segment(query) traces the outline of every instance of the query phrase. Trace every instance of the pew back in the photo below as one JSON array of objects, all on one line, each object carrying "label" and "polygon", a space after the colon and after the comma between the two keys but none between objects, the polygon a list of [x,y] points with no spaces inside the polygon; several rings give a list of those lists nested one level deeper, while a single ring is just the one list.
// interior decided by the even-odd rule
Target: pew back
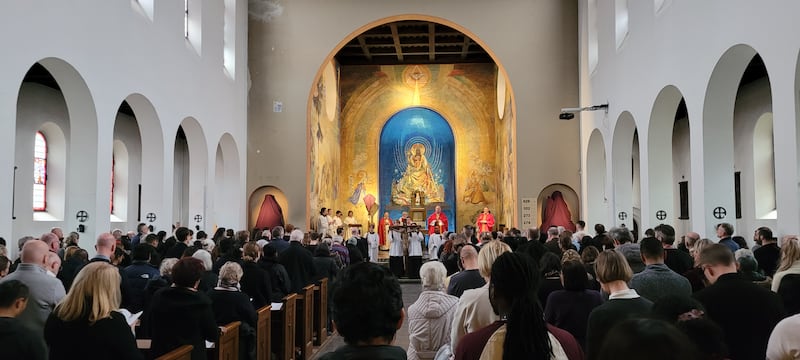
[{"label": "pew back", "polygon": [[315,292],[314,311],[314,332],[316,336],[314,336],[314,345],[319,346],[326,341],[328,333],[327,325],[328,321],[328,278],[322,278],[320,284],[314,287]]},{"label": "pew back", "polygon": [[193,349],[193,345],[184,345],[172,351],[155,359],[157,360],[191,360],[191,352]]},{"label": "pew back", "polygon": [[220,331],[221,333],[217,344],[216,345],[217,359],[222,360],[239,360],[239,328],[241,323],[237,321],[220,327]]},{"label": "pew back", "polygon": [[312,337],[313,325],[314,289],[314,285],[311,284],[304,287],[297,299],[297,331],[296,346],[300,348],[302,353],[302,359],[309,359],[313,349],[313,341]]},{"label": "pew back", "polygon": [[257,324],[257,360],[270,360],[271,356],[271,316],[272,308],[270,304],[257,310],[258,317]]}]

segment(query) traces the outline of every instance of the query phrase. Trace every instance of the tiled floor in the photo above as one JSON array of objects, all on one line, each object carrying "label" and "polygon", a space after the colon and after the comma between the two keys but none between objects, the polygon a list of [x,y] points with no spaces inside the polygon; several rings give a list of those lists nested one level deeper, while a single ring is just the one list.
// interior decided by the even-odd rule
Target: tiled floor
[{"label": "tiled floor", "polygon": [[[404,305],[406,309],[417,300],[421,291],[421,284],[417,283],[403,283],[401,286],[403,293],[403,297]],[[321,355],[334,350],[344,344],[343,340],[339,335],[335,335],[311,357],[315,359]],[[398,331],[396,335],[394,345],[407,349],[409,342],[408,323],[404,323],[402,327]]]}]

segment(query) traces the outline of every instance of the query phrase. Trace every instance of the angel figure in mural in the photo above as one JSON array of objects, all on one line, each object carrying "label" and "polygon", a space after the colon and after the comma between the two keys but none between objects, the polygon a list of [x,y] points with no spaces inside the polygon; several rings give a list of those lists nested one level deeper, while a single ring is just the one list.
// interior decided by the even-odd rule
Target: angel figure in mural
[{"label": "angel figure in mural", "polygon": [[402,177],[393,184],[392,189],[392,202],[399,205],[409,205],[413,203],[415,195],[422,194],[425,203],[438,202],[444,202],[444,192],[443,188],[434,177],[425,154],[426,149],[423,144],[418,143],[411,146],[407,154],[407,167]]},{"label": "angel figure in mural", "polygon": [[366,171],[360,169],[354,178],[351,174],[349,177],[349,184],[352,189],[352,195],[347,199],[351,204],[356,205],[359,203],[366,192],[366,188],[365,185],[368,181],[368,177]]}]

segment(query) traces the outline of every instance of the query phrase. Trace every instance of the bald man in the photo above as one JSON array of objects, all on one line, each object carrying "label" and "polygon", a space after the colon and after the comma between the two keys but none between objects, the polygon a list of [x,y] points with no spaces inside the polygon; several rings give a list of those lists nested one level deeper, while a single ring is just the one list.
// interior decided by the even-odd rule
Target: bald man
[{"label": "bald man", "polygon": [[468,244],[461,249],[460,253],[460,260],[463,270],[452,276],[448,288],[448,294],[458,297],[462,295],[465,290],[480,288],[486,284],[485,280],[480,274],[478,268],[478,254],[476,248],[472,245]]},{"label": "bald man", "polygon": [[56,253],[50,252],[47,256],[45,267],[47,274],[51,276],[56,277],[60,269],[62,261],[60,257]]},{"label": "bald man", "polygon": [[45,321],[56,305],[65,295],[65,290],[60,280],[47,274],[46,266],[50,252],[49,245],[39,240],[31,240],[26,242],[22,249],[21,262],[16,271],[3,278],[0,283],[12,280],[18,280],[25,284],[31,290],[27,308],[17,317],[22,323],[33,331],[43,336],[43,332]]},{"label": "bald man", "polygon": [[60,246],[60,242],[59,239],[57,235],[52,233],[46,233],[41,236],[39,240],[43,242],[48,245],[49,252],[50,251],[55,253],[59,251]]},{"label": "bald man", "polygon": [[[101,233],[98,237],[95,245],[96,255],[88,261],[90,262],[105,262],[111,264],[111,258],[116,249],[116,238],[110,233]],[[130,288],[122,268],[119,268],[121,278],[120,287],[122,298],[121,308],[128,308],[131,304],[131,295]],[[75,273],[76,276],[83,267],[80,267]]]}]

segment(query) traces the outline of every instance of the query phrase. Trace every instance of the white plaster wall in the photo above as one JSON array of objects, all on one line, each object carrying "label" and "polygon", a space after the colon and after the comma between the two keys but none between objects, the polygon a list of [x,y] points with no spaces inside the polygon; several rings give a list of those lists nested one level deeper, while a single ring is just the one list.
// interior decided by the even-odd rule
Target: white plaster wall
[{"label": "white plaster wall", "polygon": [[[620,47],[615,46],[614,7],[612,1],[598,1],[597,11],[598,65],[592,74],[588,67],[588,25],[587,0],[580,1],[580,64],[581,100],[585,105],[609,102],[609,113],[584,114],[581,118],[581,149],[587,148],[591,131],[597,127],[603,135],[607,151],[612,149],[610,134],[615,121],[623,111],[629,111],[637,123],[643,160],[654,150],[649,148],[648,129],[654,102],[660,91],[668,85],[676,86],[686,99],[691,132],[691,173],[696,180],[690,183],[692,229],[704,236],[713,236],[713,226],[717,221],[711,215],[712,208],[723,203],[728,209],[727,221],[734,218],[733,197],[706,185],[719,181],[731,186],[733,170],[712,172],[714,162],[722,159],[705,159],[703,139],[705,100],[711,74],[723,54],[737,44],[747,44],[757,51],[764,60],[772,83],[775,148],[792,150],[775,152],[778,218],[774,230],[776,234],[796,233],[800,224],[797,153],[797,117],[795,105],[796,70],[800,40],[797,35],[800,25],[794,18],[800,9],[800,3],[793,1],[758,2],[745,0],[669,1],[657,14],[653,1],[628,1],[629,34]],[[649,214],[654,211],[648,196],[642,196],[643,228],[655,226]],[[642,194],[660,190],[650,188],[648,171],[642,171]],[[739,229],[749,239],[753,229]],[[582,181],[593,181],[584,174]],[[710,147],[724,144],[704,144]]]},{"label": "white plaster wall", "polygon": [[[201,0],[202,15],[197,26],[202,32],[202,46],[199,55],[183,36],[183,1],[153,1],[153,21],[144,15],[133,1],[80,1],[33,0],[0,3],[0,41],[6,50],[0,61],[0,150],[0,169],[0,214],[0,235],[13,242],[23,235],[43,233],[56,224],[73,231],[78,225],[75,214],[79,209],[90,212],[87,230],[81,237],[81,245],[92,252],[95,235],[111,228],[108,211],[110,183],[106,174],[110,174],[114,121],[120,103],[132,94],[139,94],[151,103],[156,115],[153,123],[144,125],[143,145],[164,144],[162,153],[149,151],[142,161],[145,173],[154,174],[155,179],[147,179],[150,194],[143,197],[142,213],[154,212],[159,217],[154,224],[158,229],[168,229],[172,220],[173,154],[176,130],[182,119],[191,116],[200,123],[206,146],[207,171],[200,180],[213,188],[214,151],[222,133],[231,133],[240,154],[238,169],[243,169],[246,161],[247,21],[247,0],[236,0],[236,70],[234,79],[225,74],[223,63],[223,1]],[[73,124],[80,124],[80,129],[65,127],[65,135],[73,140],[68,146],[73,177],[66,179],[68,191],[63,222],[33,222],[29,205],[17,204],[17,220],[11,218],[12,167],[31,161],[27,143],[15,140],[16,125],[28,123],[17,122],[17,100],[21,82],[31,65],[45,58],[58,58],[44,62],[59,65],[48,67],[62,87]],[[236,214],[237,228],[245,225],[245,209],[240,206],[221,204],[227,212]],[[239,173],[235,194],[244,200],[245,177]],[[18,181],[32,172],[18,171]],[[17,256],[13,245],[10,256]]]},{"label": "white plaster wall", "polygon": [[[293,0],[279,3],[281,12],[266,22],[250,19],[250,68],[253,84],[250,94],[248,165],[248,193],[266,184],[283,190],[292,205],[286,214],[288,222],[303,226],[307,223],[306,205],[306,155],[307,114],[309,95],[315,76],[327,57],[341,41],[360,27],[386,17],[407,14],[419,14],[447,19],[473,32],[488,48],[507,71],[516,101],[518,198],[535,197],[550,183],[563,183],[575,189],[579,188],[579,152],[578,122],[561,121],[557,119],[560,108],[575,106],[577,101],[577,0],[504,0],[500,1],[422,0],[396,1],[352,0],[332,1]],[[283,112],[272,112],[273,101],[283,102]]]}]

